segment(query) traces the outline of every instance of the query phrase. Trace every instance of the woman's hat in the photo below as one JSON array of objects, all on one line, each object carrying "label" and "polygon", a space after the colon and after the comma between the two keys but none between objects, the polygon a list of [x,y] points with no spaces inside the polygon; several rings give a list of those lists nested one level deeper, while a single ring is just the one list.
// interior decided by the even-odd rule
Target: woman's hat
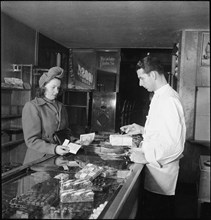
[{"label": "woman's hat", "polygon": [[44,84],[48,82],[54,78],[58,78],[61,79],[63,78],[63,74],[64,70],[62,68],[58,67],[53,67],[49,69],[48,72],[42,73],[44,74],[40,77],[39,82],[39,87],[41,88]]}]

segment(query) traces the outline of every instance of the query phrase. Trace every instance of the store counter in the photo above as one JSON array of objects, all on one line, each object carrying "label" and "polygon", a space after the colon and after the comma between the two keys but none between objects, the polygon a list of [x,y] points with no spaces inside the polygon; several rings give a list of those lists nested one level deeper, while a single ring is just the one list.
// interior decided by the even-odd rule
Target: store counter
[{"label": "store counter", "polygon": [[[131,163],[125,155],[128,150],[128,147],[123,147],[117,152],[102,152],[100,147],[87,146],[80,149],[76,155],[72,154],[68,154],[62,158],[65,162],[58,165],[54,162],[62,157],[56,156],[44,157],[39,160],[2,175],[2,218],[18,218],[63,219],[67,218],[72,219],[102,219],[135,218],[140,187],[141,177],[141,172],[143,168],[142,164]],[[75,181],[77,174],[81,172],[88,164],[100,168],[100,172],[96,173],[92,177],[87,179],[91,182],[91,189],[93,197],[78,197],[79,191],[74,194],[73,201],[67,202],[61,202],[61,190],[62,178],[66,178]]]}]

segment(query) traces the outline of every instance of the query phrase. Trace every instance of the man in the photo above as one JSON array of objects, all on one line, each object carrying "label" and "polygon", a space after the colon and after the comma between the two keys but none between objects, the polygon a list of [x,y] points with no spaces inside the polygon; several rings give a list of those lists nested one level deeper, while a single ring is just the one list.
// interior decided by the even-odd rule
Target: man
[{"label": "man", "polygon": [[144,195],[144,217],[157,218],[173,217],[174,198],[179,169],[179,160],[182,156],[185,141],[186,131],[185,121],[183,109],[178,93],[168,84],[164,75],[164,69],[158,58],[147,56],[143,60],[138,62],[137,67],[137,75],[139,79],[139,85],[144,87],[150,92],[154,92],[154,95],[151,101],[147,118],[144,127],[134,123],[134,124],[124,126],[119,129],[130,135],[141,133],[143,136],[143,140],[140,144],[139,148],[132,148],[130,158],[133,162],[145,164]]}]

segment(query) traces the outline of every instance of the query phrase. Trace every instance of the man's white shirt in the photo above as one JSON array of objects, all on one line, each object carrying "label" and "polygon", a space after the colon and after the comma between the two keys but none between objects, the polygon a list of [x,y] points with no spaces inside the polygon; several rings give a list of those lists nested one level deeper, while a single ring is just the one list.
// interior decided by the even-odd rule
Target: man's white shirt
[{"label": "man's white shirt", "polygon": [[179,168],[179,159],[181,158],[184,147],[186,132],[185,120],[183,108],[177,92],[171,88],[169,84],[166,84],[154,92],[154,95],[151,101],[149,110],[147,118],[145,123],[144,130],[142,145],[142,149],[145,155],[146,160],[149,162],[146,166],[145,185],[145,189],[157,193],[168,195],[174,195],[178,176]]}]

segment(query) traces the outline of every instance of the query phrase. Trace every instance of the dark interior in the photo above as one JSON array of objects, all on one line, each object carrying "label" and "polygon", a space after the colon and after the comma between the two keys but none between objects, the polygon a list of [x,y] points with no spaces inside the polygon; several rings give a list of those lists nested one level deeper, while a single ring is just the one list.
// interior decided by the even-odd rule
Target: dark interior
[{"label": "dark interior", "polygon": [[120,83],[119,87],[120,99],[120,105],[122,108],[125,100],[126,100],[133,105],[133,113],[131,114],[130,123],[134,122],[140,124],[144,124],[146,119],[146,115],[148,111],[150,94],[145,88],[139,86],[138,78],[137,77],[135,68],[138,61],[144,57],[149,53],[153,56],[153,55],[158,57],[164,65],[165,72],[166,74],[171,71],[171,57],[172,49],[158,49],[126,48],[122,48],[121,51],[120,74]]}]

